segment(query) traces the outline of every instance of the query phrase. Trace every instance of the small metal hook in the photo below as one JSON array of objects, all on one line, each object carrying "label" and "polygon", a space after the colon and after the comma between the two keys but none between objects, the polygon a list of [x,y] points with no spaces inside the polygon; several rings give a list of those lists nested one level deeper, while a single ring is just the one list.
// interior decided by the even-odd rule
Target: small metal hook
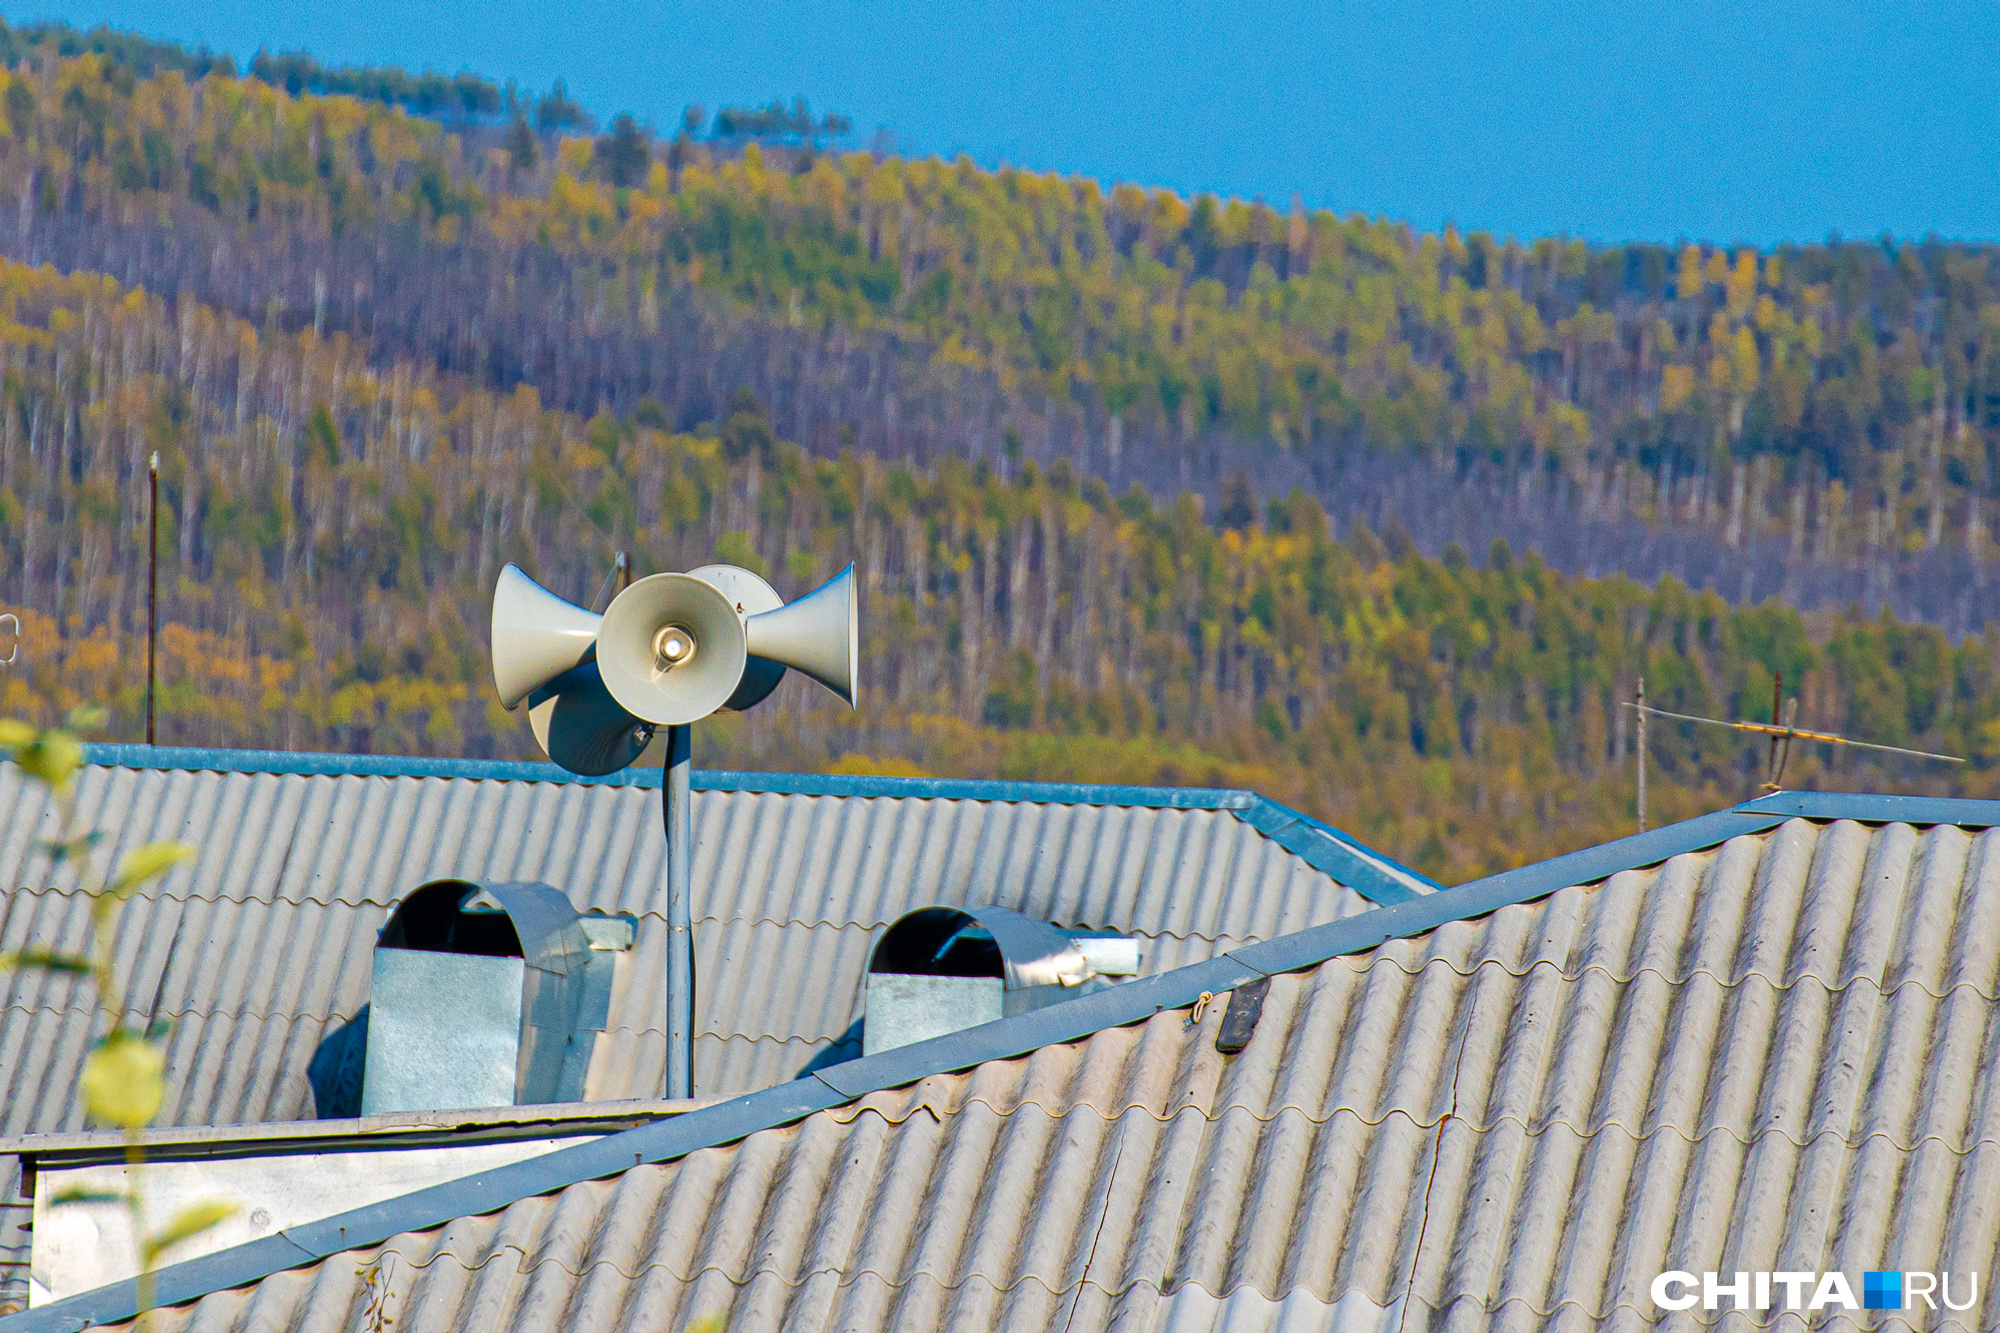
[{"label": "small metal hook", "polygon": [[0,614],[0,623],[11,622],[14,636],[14,643],[9,655],[4,659],[0,659],[0,665],[10,665],[14,663],[18,656],[19,645],[21,633],[18,617],[11,613]]}]

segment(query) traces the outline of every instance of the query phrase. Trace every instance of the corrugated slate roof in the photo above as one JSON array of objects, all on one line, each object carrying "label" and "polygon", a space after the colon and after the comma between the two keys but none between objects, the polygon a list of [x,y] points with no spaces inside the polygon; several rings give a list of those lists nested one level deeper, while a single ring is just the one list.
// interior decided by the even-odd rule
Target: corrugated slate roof
[{"label": "corrugated slate roof", "polygon": [[[729,1329],[1619,1327],[1651,1323],[1650,1279],[1663,1270],[1918,1270],[1981,1274],[1979,1307],[1925,1326],[1990,1329],[2000,1318],[1991,1283],[2000,1236],[2000,831],[2000,804],[1898,806],[1849,797],[1766,801],[1256,946],[1065,1005],[825,1071],[816,1077],[209,1257],[162,1274],[162,1293],[185,1304],[159,1326],[203,1330],[360,1327],[375,1272],[398,1330],[672,1327],[718,1312]],[[1275,971],[1254,1038],[1239,1057],[1215,1052],[1220,1003],[1191,1023],[1188,1002]],[[27,1333],[129,1314],[130,1290],[107,1289],[0,1324]],[[1876,1315],[1833,1315],[1824,1327],[1875,1326]]]},{"label": "corrugated slate roof", "polygon": [[[639,926],[591,1091],[602,1099],[656,1095],[664,1077],[663,847],[656,772],[609,782],[574,780],[551,766],[100,746],[79,778],[78,805],[86,825],[105,831],[107,857],[156,838],[185,838],[200,855],[120,911],[116,954],[135,1012],[173,1018],[164,1124],[236,1123],[312,1117],[307,1068],[318,1043],[367,1003],[373,940],[394,901],[431,879],[542,880],[563,889],[580,908],[633,913]],[[930,904],[997,904],[1070,925],[1139,934],[1148,973],[1369,908],[1348,879],[1391,901],[1433,891],[1431,882],[1285,808],[1246,792],[696,773],[694,852],[697,983],[696,1089],[703,1094],[742,1092],[796,1077],[807,1065],[860,1054],[856,1023],[867,958],[881,929],[907,911]],[[87,982],[28,970],[0,976],[0,1136],[81,1129],[74,1078],[92,1033]],[[0,884],[38,885],[55,815],[42,789],[0,764]],[[21,888],[0,898],[0,947],[84,945],[88,905],[72,895]]]},{"label": "corrugated slate roof", "polygon": [[[389,906],[418,884],[445,877],[546,880],[582,908],[635,914],[639,923],[629,982],[617,996],[610,1030],[663,1041],[662,848],[657,797],[640,785],[554,781],[547,765],[465,765],[466,777],[433,760],[426,776],[258,771],[231,755],[234,771],[213,771],[214,756],[142,755],[154,768],[124,767],[135,747],[118,748],[80,778],[79,805],[87,825],[107,831],[106,852],[172,836],[197,843],[200,857],[121,913],[117,955],[135,1007],[180,1021],[167,1124],[309,1116],[304,1064],[327,1025],[350,1018],[366,1002],[372,943]],[[817,794],[784,789],[784,779],[700,774],[694,843],[699,1091],[744,1092],[850,1048],[867,956],[880,929],[912,908],[933,904],[1000,904],[1065,924],[1141,935],[1148,972],[1366,909],[1369,902],[1255,828],[1291,814],[1247,793],[1206,793],[1208,806],[1182,804],[1191,793],[1153,793],[1155,804],[1082,804],[1079,798],[1145,799],[1146,790],[1005,786],[1005,799],[979,799],[976,784],[952,784],[968,794],[906,795],[899,779],[820,780]],[[0,1134],[78,1127],[68,1083],[39,1065],[77,1057],[68,1016],[89,1003],[81,981],[23,972],[0,980],[11,1086],[46,1086],[46,1097],[14,1099],[0,1113]],[[0,882],[31,884],[54,819],[42,790],[0,765]],[[0,907],[0,947],[81,945],[89,931],[86,905],[65,894],[19,890]],[[246,1084],[239,1098],[219,1099],[198,1066],[220,1040]],[[650,1095],[659,1054],[644,1054],[629,1079],[612,1072],[604,1096]]]}]

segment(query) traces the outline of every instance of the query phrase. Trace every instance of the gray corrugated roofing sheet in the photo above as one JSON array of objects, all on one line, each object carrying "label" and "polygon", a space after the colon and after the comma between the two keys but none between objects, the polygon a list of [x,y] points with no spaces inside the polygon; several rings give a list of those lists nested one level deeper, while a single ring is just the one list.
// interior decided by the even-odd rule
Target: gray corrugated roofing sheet
[{"label": "gray corrugated roofing sheet", "polygon": [[[106,831],[105,855],[168,836],[197,843],[199,858],[120,912],[116,954],[135,1011],[174,1019],[164,1124],[229,1123],[310,1117],[315,1112],[305,1072],[319,1041],[367,1002],[372,943],[391,903],[431,878],[544,879],[586,908],[634,913],[640,928],[591,1092],[602,1098],[656,1095],[664,1074],[664,921],[657,906],[663,847],[656,781],[574,782],[548,766],[95,746],[77,793],[86,824]],[[1370,903],[1336,879],[1342,872],[1407,896],[1435,886],[1251,793],[698,773],[694,849],[698,1019],[695,1078],[702,1093],[740,1092],[793,1078],[809,1065],[859,1053],[855,1025],[866,959],[881,928],[910,909],[935,903],[1003,905],[1071,925],[1140,934],[1148,972],[1366,909]],[[74,1078],[92,1033],[85,982],[31,971],[0,975],[0,1135],[80,1129]],[[38,886],[53,815],[42,790],[0,764],[0,884]],[[0,899],[0,950],[34,944],[80,948],[88,935],[87,905],[71,896],[23,886]]]},{"label": "gray corrugated roofing sheet", "polygon": [[[1214,1052],[1222,1006],[1126,1014],[1117,991],[1085,1002],[1123,1025],[849,1099],[832,1092],[770,1111],[754,1133],[546,1193],[555,1159],[524,1173],[518,1201],[205,1296],[162,1319],[163,1329],[360,1327],[370,1271],[385,1278],[397,1330],[674,1327],[715,1312],[733,1333],[764,1329],[1634,1328],[1656,1320],[1647,1286],[1663,1270],[1845,1270],[1977,1272],[1979,1307],[1925,1325],[1970,1330],[1999,1324],[2000,1188],[2000,831],[1738,817],[1753,832],[1582,888],[1546,882],[1581,856],[1512,882],[1512,906],[1469,887],[1425,905],[1479,913],[1354,952],[1367,924],[1420,919],[1397,907],[1324,933],[1336,956],[1273,980],[1253,1041],[1237,1058]],[[1253,974],[1217,961],[1131,988],[1131,1000],[1184,1004],[1207,978]],[[1001,1050],[1035,1024],[1010,1019],[956,1044]],[[666,1141],[644,1129],[587,1150],[592,1161]],[[732,1104],[677,1121],[667,1135],[731,1124]],[[950,1037],[894,1066],[951,1065]],[[19,1322],[22,1330],[76,1326],[59,1305]],[[1831,1315],[1823,1327],[1876,1327],[1877,1315]],[[267,1259],[218,1259],[214,1273],[257,1271]],[[856,1079],[894,1079],[893,1062],[869,1065]],[[1722,1318],[1696,1310],[1675,1318],[1687,1327]],[[1704,820],[1683,846],[1715,841]]]},{"label": "gray corrugated roofing sheet", "polygon": [[[664,920],[657,906],[663,851],[657,781],[578,782],[548,766],[94,746],[77,794],[85,824],[105,831],[104,856],[162,837],[196,842],[199,858],[123,908],[117,924],[117,962],[135,1012],[173,1019],[163,1124],[241,1123],[313,1116],[307,1069],[318,1043],[367,1003],[372,944],[391,903],[431,878],[540,879],[560,887],[582,908],[634,913],[640,927],[590,1092],[604,1098],[656,1095],[664,1076]],[[1251,793],[698,773],[694,848],[698,1019],[695,1080],[702,1093],[736,1093],[793,1078],[810,1065],[857,1055],[860,987],[875,936],[904,911],[934,903],[1004,905],[1068,924],[1140,934],[1149,973],[1369,907],[1338,875],[1367,880],[1380,895],[1427,893],[1435,886],[1389,861]],[[0,1136],[81,1129],[74,1082],[92,1034],[86,982],[29,970],[0,976]],[[88,936],[88,907],[71,895],[37,890],[54,817],[43,791],[0,763],[0,884],[23,886],[0,897],[0,947],[82,947]],[[19,1247],[0,1200],[0,1251]],[[0,1301],[15,1285],[0,1253]]]}]

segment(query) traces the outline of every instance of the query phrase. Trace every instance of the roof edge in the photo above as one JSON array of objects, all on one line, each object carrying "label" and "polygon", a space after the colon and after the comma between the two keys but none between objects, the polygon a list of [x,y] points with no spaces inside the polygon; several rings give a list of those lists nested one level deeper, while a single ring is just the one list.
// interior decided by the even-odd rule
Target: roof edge
[{"label": "roof edge", "polygon": [[618,786],[659,786],[659,771],[629,769],[599,778],[574,775],[550,763],[450,758],[262,750],[94,742],[84,745],[87,764],[144,771],[192,771],[307,776],[427,777],[544,782]]},{"label": "roof edge", "polygon": [[[604,1132],[599,1126],[618,1121],[631,1123],[682,1114],[727,1100],[725,1096],[684,1099],[646,1098],[388,1113],[346,1118],[181,1126],[152,1126],[138,1132],[138,1143],[151,1160],[168,1160],[175,1154],[212,1156],[251,1155],[283,1149],[287,1144],[366,1141],[394,1147],[406,1139],[465,1132],[522,1131],[526,1136],[557,1137],[567,1134]],[[83,1130],[0,1137],[0,1155],[48,1160],[103,1156],[122,1159],[133,1138],[120,1130]]]},{"label": "roof edge", "polygon": [[[1219,994],[1260,976],[1292,972],[1465,920],[1780,825],[1796,815],[1748,808],[1753,802],[1396,903],[1031,1012],[828,1068],[783,1085],[470,1177],[435,1186],[156,1271],[157,1304],[181,1304],[409,1232],[443,1225],[455,1218],[497,1211],[525,1198],[740,1140],[761,1129],[779,1127],[872,1093],[1084,1037],[1195,1003],[1203,993]],[[0,1319],[0,1333],[66,1333],[130,1319],[137,1313],[136,1281],[126,1280]],[[2000,801],[1979,804],[2000,826]]]},{"label": "roof edge", "polygon": [[1963,827],[2000,827],[2000,800],[1810,791],[1780,791],[1745,802],[1735,808],[1748,812],[1768,813],[1819,820],[1851,819],[1860,822],[1901,822],[1922,825],[1955,825]]},{"label": "roof edge", "polygon": [[[806,774],[696,769],[691,780],[696,790],[869,798],[985,800],[1000,802],[1216,810],[1243,810],[1267,799],[1247,790],[832,774]],[[662,779],[659,768],[630,768],[602,777],[578,776],[549,763],[408,756],[392,756],[161,746],[125,743],[92,743],[85,745],[86,762],[98,766],[157,771],[199,771],[314,776],[428,777],[658,788]]]},{"label": "roof edge", "polygon": [[1361,843],[1340,830],[1261,795],[1250,807],[1233,811],[1237,817],[1287,851],[1379,906],[1410,900],[1443,890],[1441,884]]},{"label": "roof edge", "polygon": [[[1249,790],[939,778],[695,770],[691,779],[695,790],[855,798],[970,800],[1012,803],[1228,811],[1312,866],[1379,906],[1438,890],[1443,886],[1326,824]],[[602,777],[577,776],[550,763],[145,745],[126,743],[93,743],[85,746],[87,763],[144,771],[200,771],[308,776],[368,776],[540,782],[657,788],[662,778],[658,768],[630,768]]]}]

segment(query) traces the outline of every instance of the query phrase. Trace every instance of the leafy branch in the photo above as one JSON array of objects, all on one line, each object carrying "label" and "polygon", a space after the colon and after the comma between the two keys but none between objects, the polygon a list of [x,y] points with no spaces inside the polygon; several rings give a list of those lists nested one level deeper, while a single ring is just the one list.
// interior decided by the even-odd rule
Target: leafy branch
[{"label": "leafy branch", "polygon": [[90,899],[91,944],[86,954],[36,944],[0,954],[0,971],[33,969],[92,980],[96,1011],[106,1019],[107,1033],[93,1045],[79,1078],[79,1092],[91,1122],[124,1132],[128,1185],[124,1190],[76,1189],[60,1192],[52,1202],[62,1205],[123,1203],[130,1217],[138,1253],[138,1306],[142,1313],[153,1308],[154,1270],[167,1249],[213,1228],[237,1211],[232,1203],[206,1199],[186,1206],[156,1229],[148,1229],[143,1185],[141,1132],[158,1114],[164,1098],[166,1023],[158,1022],[133,1026],[115,965],[115,920],[119,908],[137,891],[193,857],[195,849],[186,843],[161,840],[126,853],[107,880],[99,873],[94,854],[102,833],[80,829],[74,782],[85,755],[76,732],[101,724],[102,710],[89,708],[72,711],[66,727],[42,730],[22,721],[0,719],[0,752],[49,793],[58,813],[58,836],[42,845],[52,878],[68,866],[80,894]]}]

